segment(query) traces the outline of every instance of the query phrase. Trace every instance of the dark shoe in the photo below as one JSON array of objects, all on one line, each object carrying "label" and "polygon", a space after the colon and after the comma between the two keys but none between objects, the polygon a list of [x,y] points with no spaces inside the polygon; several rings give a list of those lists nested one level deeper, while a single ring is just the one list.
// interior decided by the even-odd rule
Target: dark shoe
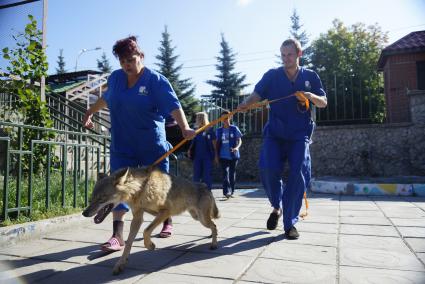
[{"label": "dark shoe", "polygon": [[286,239],[293,240],[297,239],[299,238],[299,234],[297,230],[293,225],[290,229],[285,231],[285,235]]},{"label": "dark shoe", "polygon": [[267,229],[269,230],[273,230],[277,228],[278,221],[280,216],[278,213],[274,212],[272,212],[269,217],[267,221]]}]

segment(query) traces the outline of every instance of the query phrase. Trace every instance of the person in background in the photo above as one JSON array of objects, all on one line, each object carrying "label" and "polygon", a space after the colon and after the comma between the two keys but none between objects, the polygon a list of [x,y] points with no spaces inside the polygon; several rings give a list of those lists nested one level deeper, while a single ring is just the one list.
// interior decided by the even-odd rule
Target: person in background
[{"label": "person in background", "polygon": [[[263,130],[263,141],[259,164],[262,182],[273,209],[267,221],[267,228],[271,230],[275,229],[283,210],[283,223],[286,239],[296,239],[300,236],[294,225],[297,223],[304,193],[311,177],[311,162],[309,146],[315,125],[311,117],[311,112],[307,107],[306,98],[317,107],[321,108],[326,107],[327,103],[326,95],[319,77],[314,71],[299,66],[299,59],[302,54],[301,45],[297,40],[289,39],[283,42],[280,49],[283,66],[267,71],[256,85],[252,94],[248,97],[237,107],[242,111],[247,109],[250,104],[266,99],[270,100],[287,97],[288,99],[278,101],[270,104],[269,119]],[[289,174],[286,185],[283,186],[282,176],[286,160],[289,165]]]},{"label": "person in background", "polygon": [[[87,110],[83,119],[83,125],[88,128],[93,128],[92,115],[102,109],[108,107],[110,111],[111,129],[110,163],[112,172],[124,167],[138,167],[151,165],[172,147],[166,140],[165,125],[165,119],[169,114],[176,121],[180,128],[184,137],[190,139],[195,135],[195,131],[189,127],[183,110],[178,99],[167,78],[144,65],[144,54],[138,45],[135,35],[116,41],[113,47],[113,53],[119,60],[121,68],[112,72],[108,79],[108,88],[106,93],[101,97]],[[113,211],[113,230],[111,238],[100,247],[105,251],[117,251],[122,249],[124,245],[123,230],[125,213],[129,211],[129,205],[120,203]],[[172,229],[171,218],[164,222],[160,237],[171,237]],[[169,171],[169,159],[165,159],[157,165],[164,173]]]},{"label": "person in background", "polygon": [[[212,179],[211,175],[213,166],[214,159],[217,163],[219,159],[216,159],[216,137],[215,132],[213,128],[206,128],[203,132],[198,134],[192,141],[188,153],[188,157],[193,160],[193,181],[197,182],[201,181],[205,183],[211,192],[212,186]],[[197,112],[196,115],[195,128],[198,129],[208,124],[209,124],[208,117],[207,113],[203,112]]]},{"label": "person in background", "polygon": [[[236,168],[238,161],[240,157],[239,149],[242,144],[242,139],[241,141],[242,134],[237,126],[231,124],[231,118],[230,116],[223,122],[223,126],[217,129],[216,133],[217,141],[217,154],[222,169],[223,175],[223,195],[227,198],[234,197],[235,186],[236,178]],[[224,110],[221,114],[222,116],[231,113],[227,110]]]}]

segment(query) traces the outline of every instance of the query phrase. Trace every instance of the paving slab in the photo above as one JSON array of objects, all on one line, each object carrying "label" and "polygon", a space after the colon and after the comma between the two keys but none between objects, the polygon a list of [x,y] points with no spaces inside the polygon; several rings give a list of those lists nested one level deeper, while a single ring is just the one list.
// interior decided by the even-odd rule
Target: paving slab
[{"label": "paving slab", "polygon": [[283,259],[281,260],[298,261],[308,263],[327,264],[336,265],[336,248],[332,247],[319,246],[293,243],[291,240],[286,240],[282,241],[273,243],[269,246],[261,253],[260,257],[264,258]]},{"label": "paving slab", "polygon": [[403,237],[412,237],[423,238],[424,243],[425,241],[425,227],[403,227],[399,226],[401,227],[397,227]]},{"label": "paving slab", "polygon": [[391,226],[383,225],[385,226],[377,225],[370,225],[348,224],[341,224],[340,229],[340,234],[354,235],[377,236],[398,237],[399,235],[395,227]]},{"label": "paving slab", "polygon": [[376,269],[360,267],[340,266],[340,284],[359,284],[374,283],[397,284],[421,284],[425,283],[425,272],[405,271],[390,269]]},{"label": "paving slab", "polygon": [[404,239],[413,250],[414,252],[421,253],[425,253],[425,238],[404,238]]},{"label": "paving slab", "polygon": [[240,280],[262,283],[336,283],[336,266],[330,265],[316,264],[283,260],[276,259],[258,258],[247,272]]}]

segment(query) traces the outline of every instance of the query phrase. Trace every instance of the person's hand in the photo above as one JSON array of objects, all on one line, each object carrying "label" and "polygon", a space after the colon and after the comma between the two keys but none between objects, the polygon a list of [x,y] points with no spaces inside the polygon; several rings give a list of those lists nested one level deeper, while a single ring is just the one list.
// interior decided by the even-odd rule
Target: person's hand
[{"label": "person's hand", "polygon": [[191,128],[187,128],[182,130],[182,134],[185,139],[192,140],[196,135],[196,131]]},{"label": "person's hand", "polygon": [[83,118],[82,125],[83,123],[83,126],[89,129],[90,129],[94,128],[94,124],[92,120],[91,119],[93,114],[89,111],[91,110],[87,110]]},{"label": "person's hand", "polygon": [[297,99],[301,102],[305,102],[306,98],[307,99],[303,91],[298,91],[294,93],[296,94],[295,95]]},{"label": "person's hand", "polygon": [[232,148],[230,149],[232,153],[238,151],[238,148]]}]

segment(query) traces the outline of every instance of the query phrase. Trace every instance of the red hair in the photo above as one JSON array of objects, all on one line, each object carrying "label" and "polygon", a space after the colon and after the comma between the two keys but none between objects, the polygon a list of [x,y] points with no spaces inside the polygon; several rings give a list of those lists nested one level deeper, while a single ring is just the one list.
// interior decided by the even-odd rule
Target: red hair
[{"label": "red hair", "polygon": [[143,53],[140,49],[137,43],[137,38],[134,36],[129,36],[129,37],[119,40],[114,44],[113,48],[113,52],[114,56],[118,58],[131,56],[135,54],[139,55],[143,55]]}]

